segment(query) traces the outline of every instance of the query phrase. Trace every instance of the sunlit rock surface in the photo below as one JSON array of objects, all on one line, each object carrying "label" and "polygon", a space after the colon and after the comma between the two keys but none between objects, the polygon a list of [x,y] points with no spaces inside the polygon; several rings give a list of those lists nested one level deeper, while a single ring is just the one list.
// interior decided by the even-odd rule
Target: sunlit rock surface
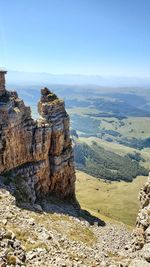
[{"label": "sunlit rock surface", "polygon": [[62,198],[66,198],[75,199],[75,190],[74,186],[75,182],[75,173],[72,147],[69,129],[69,117],[65,109],[64,102],[46,88],[41,90],[41,98],[38,104],[38,108],[40,115],[40,120],[32,120],[30,107],[25,106],[24,102],[18,98],[17,92],[10,92],[5,89],[5,80],[2,76],[5,76],[5,72],[0,72],[1,74],[0,79],[2,91],[0,98],[0,173],[4,173],[10,171],[16,175],[26,178],[27,183],[30,189],[30,197],[33,202],[35,201],[37,197],[47,193],[52,193]]}]

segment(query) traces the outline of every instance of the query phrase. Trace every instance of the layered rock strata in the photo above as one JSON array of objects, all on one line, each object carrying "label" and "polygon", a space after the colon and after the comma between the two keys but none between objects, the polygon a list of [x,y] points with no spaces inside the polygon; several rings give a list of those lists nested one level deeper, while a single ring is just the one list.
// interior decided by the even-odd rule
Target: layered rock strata
[{"label": "layered rock strata", "polygon": [[139,213],[137,217],[136,223],[136,227],[134,231],[133,232],[133,250],[136,251],[140,251],[143,258],[144,257],[149,263],[150,261],[150,177],[149,177],[147,182],[143,187],[140,192],[140,197],[139,195],[141,206],[141,208]]},{"label": "layered rock strata", "polygon": [[[38,108],[40,115],[40,120],[32,120],[30,107],[25,106],[24,102],[19,98],[16,92],[10,92],[5,89],[0,97],[0,173],[4,173],[11,171],[14,176],[19,178],[20,176],[25,178],[30,197],[33,202],[40,196],[44,194],[51,193],[63,198],[75,199],[75,173],[72,147],[69,130],[69,117],[65,109],[64,102],[46,88],[41,90],[41,98],[38,104]],[[0,79],[1,83],[0,88],[5,88],[4,79]]]}]

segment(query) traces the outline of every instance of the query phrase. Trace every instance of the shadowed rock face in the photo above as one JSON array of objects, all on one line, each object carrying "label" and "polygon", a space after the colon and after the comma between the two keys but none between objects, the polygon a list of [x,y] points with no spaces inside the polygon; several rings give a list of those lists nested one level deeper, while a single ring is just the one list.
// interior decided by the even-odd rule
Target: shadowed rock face
[{"label": "shadowed rock face", "polygon": [[26,107],[23,101],[19,99],[17,93],[6,91],[0,98],[0,173],[4,173],[10,171],[14,174],[26,178],[30,199],[34,202],[38,197],[48,193],[52,193],[62,198],[75,199],[75,173],[73,153],[69,130],[69,117],[64,106],[64,102],[46,88],[41,90],[41,99],[38,104],[38,109],[41,117],[38,121],[32,120],[30,107]]}]

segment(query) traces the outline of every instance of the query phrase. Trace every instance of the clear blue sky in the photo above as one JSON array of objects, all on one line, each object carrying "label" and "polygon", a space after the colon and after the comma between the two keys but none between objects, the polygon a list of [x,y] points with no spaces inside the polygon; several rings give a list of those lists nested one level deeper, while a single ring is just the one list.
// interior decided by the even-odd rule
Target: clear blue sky
[{"label": "clear blue sky", "polygon": [[106,75],[150,77],[150,0],[0,0],[0,65],[13,70],[35,71],[55,73],[63,73],[90,74]]}]

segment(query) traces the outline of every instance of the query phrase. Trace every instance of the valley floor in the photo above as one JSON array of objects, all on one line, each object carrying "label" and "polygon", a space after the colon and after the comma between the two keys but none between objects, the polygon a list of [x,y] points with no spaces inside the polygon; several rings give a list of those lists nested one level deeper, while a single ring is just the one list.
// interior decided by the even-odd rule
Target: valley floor
[{"label": "valley floor", "polygon": [[85,173],[77,170],[76,174],[77,178],[76,187],[76,191],[77,197],[82,207],[94,212],[97,214],[100,213],[100,214],[108,217],[134,227],[138,211],[139,211],[139,202],[138,200],[139,192],[141,188],[147,180],[147,177],[143,176],[139,176],[132,181],[134,182],[126,182],[122,181],[118,182],[107,181],[100,179],[96,178]]}]

